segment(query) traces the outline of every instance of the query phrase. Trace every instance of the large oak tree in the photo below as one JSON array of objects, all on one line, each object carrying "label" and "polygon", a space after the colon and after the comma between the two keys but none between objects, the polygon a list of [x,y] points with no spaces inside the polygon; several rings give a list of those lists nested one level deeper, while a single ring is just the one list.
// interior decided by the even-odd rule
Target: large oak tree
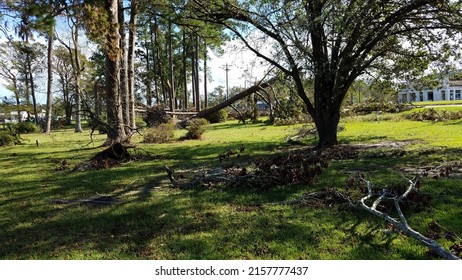
[{"label": "large oak tree", "polygon": [[[421,66],[431,60],[438,59],[438,55],[449,49],[447,42],[459,38],[457,32],[461,26],[461,1],[423,0],[273,0],[255,0],[246,2],[230,0],[213,1],[201,0],[193,0],[196,14],[206,20],[222,24],[231,30],[237,38],[241,39],[250,50],[289,77],[313,119],[319,135],[319,148],[338,144],[337,130],[342,102],[355,79],[367,72],[382,69],[397,71],[402,65]],[[315,92],[310,92],[313,87]]]}]

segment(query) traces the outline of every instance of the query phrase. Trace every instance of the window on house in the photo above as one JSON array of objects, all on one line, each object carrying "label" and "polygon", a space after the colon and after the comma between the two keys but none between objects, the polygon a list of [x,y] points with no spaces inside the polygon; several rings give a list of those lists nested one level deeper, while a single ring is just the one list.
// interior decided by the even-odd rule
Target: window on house
[{"label": "window on house", "polygon": [[424,101],[423,96],[424,96],[422,92],[420,92],[419,95],[419,101]]},{"label": "window on house", "polygon": [[431,91],[427,93],[427,100],[429,101],[433,101],[434,99],[433,91]]},{"label": "window on house", "polygon": [[446,92],[447,91],[443,90],[441,92],[441,98],[442,100],[446,100]]},{"label": "window on house", "polygon": [[456,95],[455,96],[455,100],[461,100],[461,90],[457,90],[455,91]]}]

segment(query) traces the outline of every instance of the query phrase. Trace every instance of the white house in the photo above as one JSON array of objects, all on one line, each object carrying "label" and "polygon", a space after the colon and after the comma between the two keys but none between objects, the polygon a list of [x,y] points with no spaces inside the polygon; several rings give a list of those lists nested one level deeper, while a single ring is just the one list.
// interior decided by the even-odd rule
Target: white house
[{"label": "white house", "polygon": [[444,79],[441,87],[432,89],[424,89],[421,91],[409,88],[399,92],[398,95],[398,102],[404,103],[407,102],[432,101],[441,101],[445,100],[447,101],[458,100],[462,100],[462,80],[455,80],[451,81],[448,79]]},{"label": "white house", "polygon": [[10,115],[9,121],[10,120],[12,122],[24,121],[27,120],[28,115],[26,111],[20,111],[18,114],[18,111],[11,111],[9,115]]}]

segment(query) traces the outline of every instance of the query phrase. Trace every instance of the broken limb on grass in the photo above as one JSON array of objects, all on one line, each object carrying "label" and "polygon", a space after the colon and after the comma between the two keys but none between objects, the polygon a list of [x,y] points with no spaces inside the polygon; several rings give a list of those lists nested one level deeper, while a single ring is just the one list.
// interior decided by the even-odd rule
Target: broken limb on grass
[{"label": "broken limb on grass", "polygon": [[[235,102],[253,93],[255,93],[262,89],[270,86],[280,79],[276,76],[264,82],[261,82],[255,85],[248,88],[217,105],[210,108],[205,109],[199,112],[195,115],[189,119],[198,118],[204,118],[212,114],[217,112],[222,109],[232,105]],[[186,121],[179,122],[179,125],[183,125],[187,122]]]},{"label": "broken limb on grass", "polygon": [[[362,177],[359,179],[366,184],[367,190],[367,195],[361,198],[359,203],[362,208],[375,215],[383,219],[395,227],[408,236],[416,239],[429,248],[433,252],[443,258],[450,260],[460,260],[460,258],[451,253],[434,240],[423,235],[410,227],[403,213],[399,204],[415,189],[419,182],[421,176],[417,176],[414,180],[407,179],[409,184],[405,192],[397,197],[390,197],[388,192],[386,190],[382,190],[379,194],[373,193],[372,183]],[[398,220],[383,212],[376,209],[384,200],[392,200],[400,219]],[[378,196],[370,207],[366,202],[378,194]]]}]

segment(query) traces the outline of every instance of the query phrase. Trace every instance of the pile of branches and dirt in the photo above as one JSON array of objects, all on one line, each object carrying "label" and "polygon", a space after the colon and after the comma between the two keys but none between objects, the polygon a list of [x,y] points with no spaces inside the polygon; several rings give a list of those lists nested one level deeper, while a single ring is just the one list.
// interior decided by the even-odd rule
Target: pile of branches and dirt
[{"label": "pile of branches and dirt", "polygon": [[[166,170],[170,180],[174,186],[181,188],[216,188],[220,187],[229,188],[251,188],[255,189],[266,190],[279,186],[295,185],[300,183],[309,184],[313,184],[316,176],[322,173],[324,169],[328,167],[328,160],[324,157],[300,153],[302,154],[293,154],[281,155],[269,158],[258,158],[225,167],[205,168],[198,170],[194,170],[176,171],[166,166]],[[221,162],[225,157],[236,154],[236,152],[228,152],[219,157]]]},{"label": "pile of branches and dirt", "polygon": [[245,146],[241,146],[235,150],[231,149],[219,155],[218,159],[222,166],[216,167],[204,167],[187,170],[175,170],[169,167],[165,167],[167,173],[170,181],[175,187],[184,188],[216,188],[220,187],[231,188],[249,188],[265,190],[280,186],[287,186],[299,184],[306,184],[310,185],[314,183],[316,176],[320,175],[328,166],[329,161],[335,159],[349,159],[358,157],[358,151],[346,146],[338,146],[321,150],[307,149],[298,149],[295,154],[292,150],[287,150],[276,156],[244,159]]},{"label": "pile of branches and dirt", "polygon": [[[117,143],[94,155],[90,160],[84,161],[76,165],[72,170],[77,172],[95,170],[103,169],[107,169],[119,166],[122,164],[138,160],[165,159],[161,156],[154,156],[144,150],[138,149],[134,146],[127,146],[120,143]],[[129,153],[129,149],[133,149],[133,154]]]}]

